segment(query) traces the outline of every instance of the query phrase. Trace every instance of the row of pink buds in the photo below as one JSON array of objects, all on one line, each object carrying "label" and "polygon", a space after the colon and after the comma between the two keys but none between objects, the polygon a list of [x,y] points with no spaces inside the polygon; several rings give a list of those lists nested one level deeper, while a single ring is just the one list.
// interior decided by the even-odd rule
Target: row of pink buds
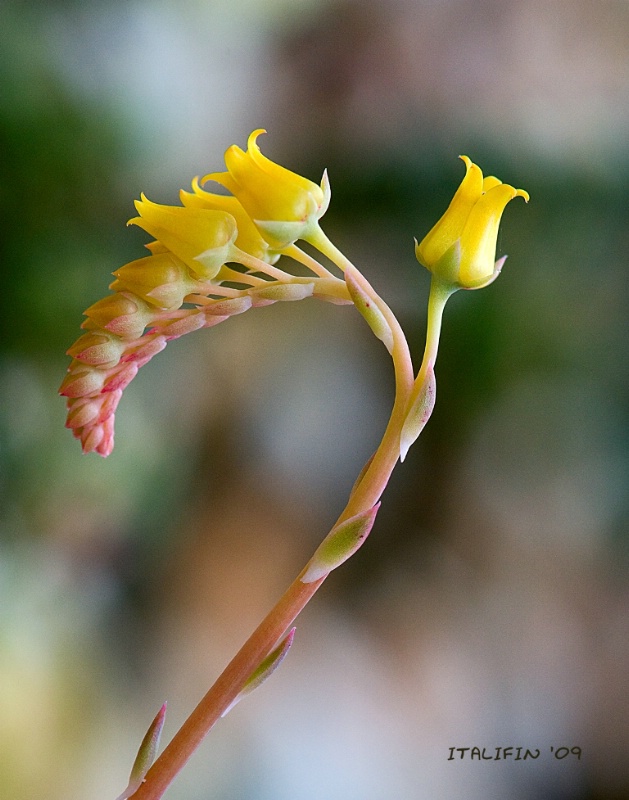
[{"label": "row of pink buds", "polygon": [[128,291],[114,294],[100,301],[86,311],[87,319],[83,326],[88,329],[67,352],[73,358],[59,392],[67,398],[68,413],[66,425],[81,442],[84,453],[94,451],[106,457],[113,449],[113,419],[122,392],[135,376],[140,368],[165,347],[168,341],[202,328],[211,327],[250,308],[268,305],[278,301],[299,300],[313,294],[314,282],[304,282],[285,284],[270,281],[264,285],[240,290],[234,297],[212,298],[199,294],[186,296],[186,301],[194,303],[194,307],[171,311],[152,308],[141,298]]}]

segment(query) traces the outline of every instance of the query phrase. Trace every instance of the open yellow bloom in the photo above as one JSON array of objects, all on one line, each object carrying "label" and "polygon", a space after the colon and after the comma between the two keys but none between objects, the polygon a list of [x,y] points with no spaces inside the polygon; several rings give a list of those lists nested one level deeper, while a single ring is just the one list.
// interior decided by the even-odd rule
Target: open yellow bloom
[{"label": "open yellow bloom", "polygon": [[129,224],[137,225],[145,230],[188,266],[196,278],[210,280],[216,276],[222,265],[232,256],[232,247],[237,235],[236,222],[231,214],[224,211],[204,208],[189,208],[161,205],[150,201],[142,194],[142,199],[135,204],[140,216],[130,220]]},{"label": "open yellow bloom", "polygon": [[204,191],[200,186],[197,177],[192,182],[193,192],[180,191],[180,198],[183,205],[187,208],[199,208],[224,211],[232,215],[236,221],[238,232],[235,244],[241,250],[267,263],[272,264],[276,263],[280,256],[279,252],[270,248],[268,243],[263,239],[255,225],[237,198],[233,196],[220,195]]},{"label": "open yellow bloom", "polygon": [[224,186],[237,198],[264,238],[273,248],[282,249],[307,235],[327,209],[330,199],[329,185],[325,173],[320,186],[271,161],[262,154],[256,142],[259,135],[265,131],[259,128],[250,135],[246,152],[233,144],[225,153],[226,172],[212,173],[204,177],[202,181],[213,180]]},{"label": "open yellow bloom", "polygon": [[496,243],[501,216],[508,202],[518,196],[523,197],[528,203],[529,197],[527,192],[504,183],[492,176],[484,178],[481,169],[466,156],[460,156],[466,165],[466,174],[444,215],[416,247],[417,260],[436,276],[449,283],[465,288],[479,288],[488,284],[497,276],[504,259],[495,264]]}]

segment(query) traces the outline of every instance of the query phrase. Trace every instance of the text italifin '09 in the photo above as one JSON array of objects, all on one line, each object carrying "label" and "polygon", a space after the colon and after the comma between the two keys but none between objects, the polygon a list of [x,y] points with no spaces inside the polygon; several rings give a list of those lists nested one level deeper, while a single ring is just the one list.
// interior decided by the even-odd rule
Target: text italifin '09
[{"label": "text italifin '09", "polygon": [[[495,761],[508,760],[520,761],[525,760],[534,760],[540,757],[542,751],[538,748],[510,747],[481,748],[477,747],[450,747],[447,761],[462,760]],[[550,746],[549,753],[557,760],[562,760],[568,756],[581,760],[582,751],[580,747],[558,747]]]}]

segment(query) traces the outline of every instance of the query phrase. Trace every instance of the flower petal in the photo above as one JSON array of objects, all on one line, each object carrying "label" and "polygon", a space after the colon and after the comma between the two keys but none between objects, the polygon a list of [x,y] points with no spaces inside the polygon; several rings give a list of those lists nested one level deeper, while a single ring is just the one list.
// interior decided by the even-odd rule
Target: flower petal
[{"label": "flower petal", "polygon": [[[151,202],[142,194],[142,199],[134,204],[141,216],[128,222],[140,226],[157,239],[184,262],[198,277],[209,279],[214,277],[226,259],[229,248],[237,236],[236,222],[232,216],[225,212],[199,208],[184,208],[176,206],[165,206]],[[208,259],[208,252],[216,253],[216,258]],[[202,254],[204,260],[198,261]]]},{"label": "flower petal", "polygon": [[469,287],[487,280],[494,273],[496,247],[499,224],[506,205],[517,196],[528,198],[528,194],[507,184],[499,184],[492,188],[478,200],[470,214],[461,237],[461,260],[459,280],[462,285]]},{"label": "flower petal", "polygon": [[449,206],[445,213],[424,238],[417,248],[417,256],[420,262],[429,269],[436,263],[461,235],[466,222],[474,206],[482,195],[483,185],[483,177],[481,169],[466,156],[460,156],[466,165],[466,173]]}]

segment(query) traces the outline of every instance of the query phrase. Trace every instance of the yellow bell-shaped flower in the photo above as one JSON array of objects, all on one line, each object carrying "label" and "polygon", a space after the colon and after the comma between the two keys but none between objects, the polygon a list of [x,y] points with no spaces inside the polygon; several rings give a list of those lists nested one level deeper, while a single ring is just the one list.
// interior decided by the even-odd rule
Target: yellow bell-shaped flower
[{"label": "yellow bell-shaped flower", "polygon": [[134,201],[140,216],[132,219],[128,223],[141,227],[156,239],[189,267],[196,278],[210,280],[215,277],[224,263],[229,260],[232,254],[232,246],[237,236],[237,226],[233,216],[224,211],[201,208],[190,208],[162,205],[149,201],[143,194],[140,201]]},{"label": "yellow bell-shaped flower", "polygon": [[444,215],[416,247],[416,255],[419,262],[440,279],[458,287],[471,289],[486,286],[498,275],[505,258],[495,263],[496,246],[500,219],[508,202],[518,196],[523,197],[528,203],[529,197],[527,192],[504,183],[492,176],[484,178],[481,169],[466,156],[460,156],[466,165],[466,174]]},{"label": "yellow bell-shaped flower", "polygon": [[259,128],[249,136],[247,152],[232,144],[224,156],[228,172],[212,173],[204,177],[202,181],[213,180],[224,186],[237,198],[268,244],[275,249],[282,249],[307,236],[327,209],[330,199],[330,189],[325,172],[320,186],[292,172],[268,159],[261,153],[256,141],[259,135],[265,131]]},{"label": "yellow bell-shaped flower", "polygon": [[200,186],[197,177],[192,182],[192,192],[180,191],[180,198],[183,205],[187,208],[198,208],[224,211],[232,215],[236,221],[238,232],[235,244],[241,250],[269,264],[275,264],[280,257],[280,253],[272,249],[262,237],[252,220],[236,197],[205,192]]}]

